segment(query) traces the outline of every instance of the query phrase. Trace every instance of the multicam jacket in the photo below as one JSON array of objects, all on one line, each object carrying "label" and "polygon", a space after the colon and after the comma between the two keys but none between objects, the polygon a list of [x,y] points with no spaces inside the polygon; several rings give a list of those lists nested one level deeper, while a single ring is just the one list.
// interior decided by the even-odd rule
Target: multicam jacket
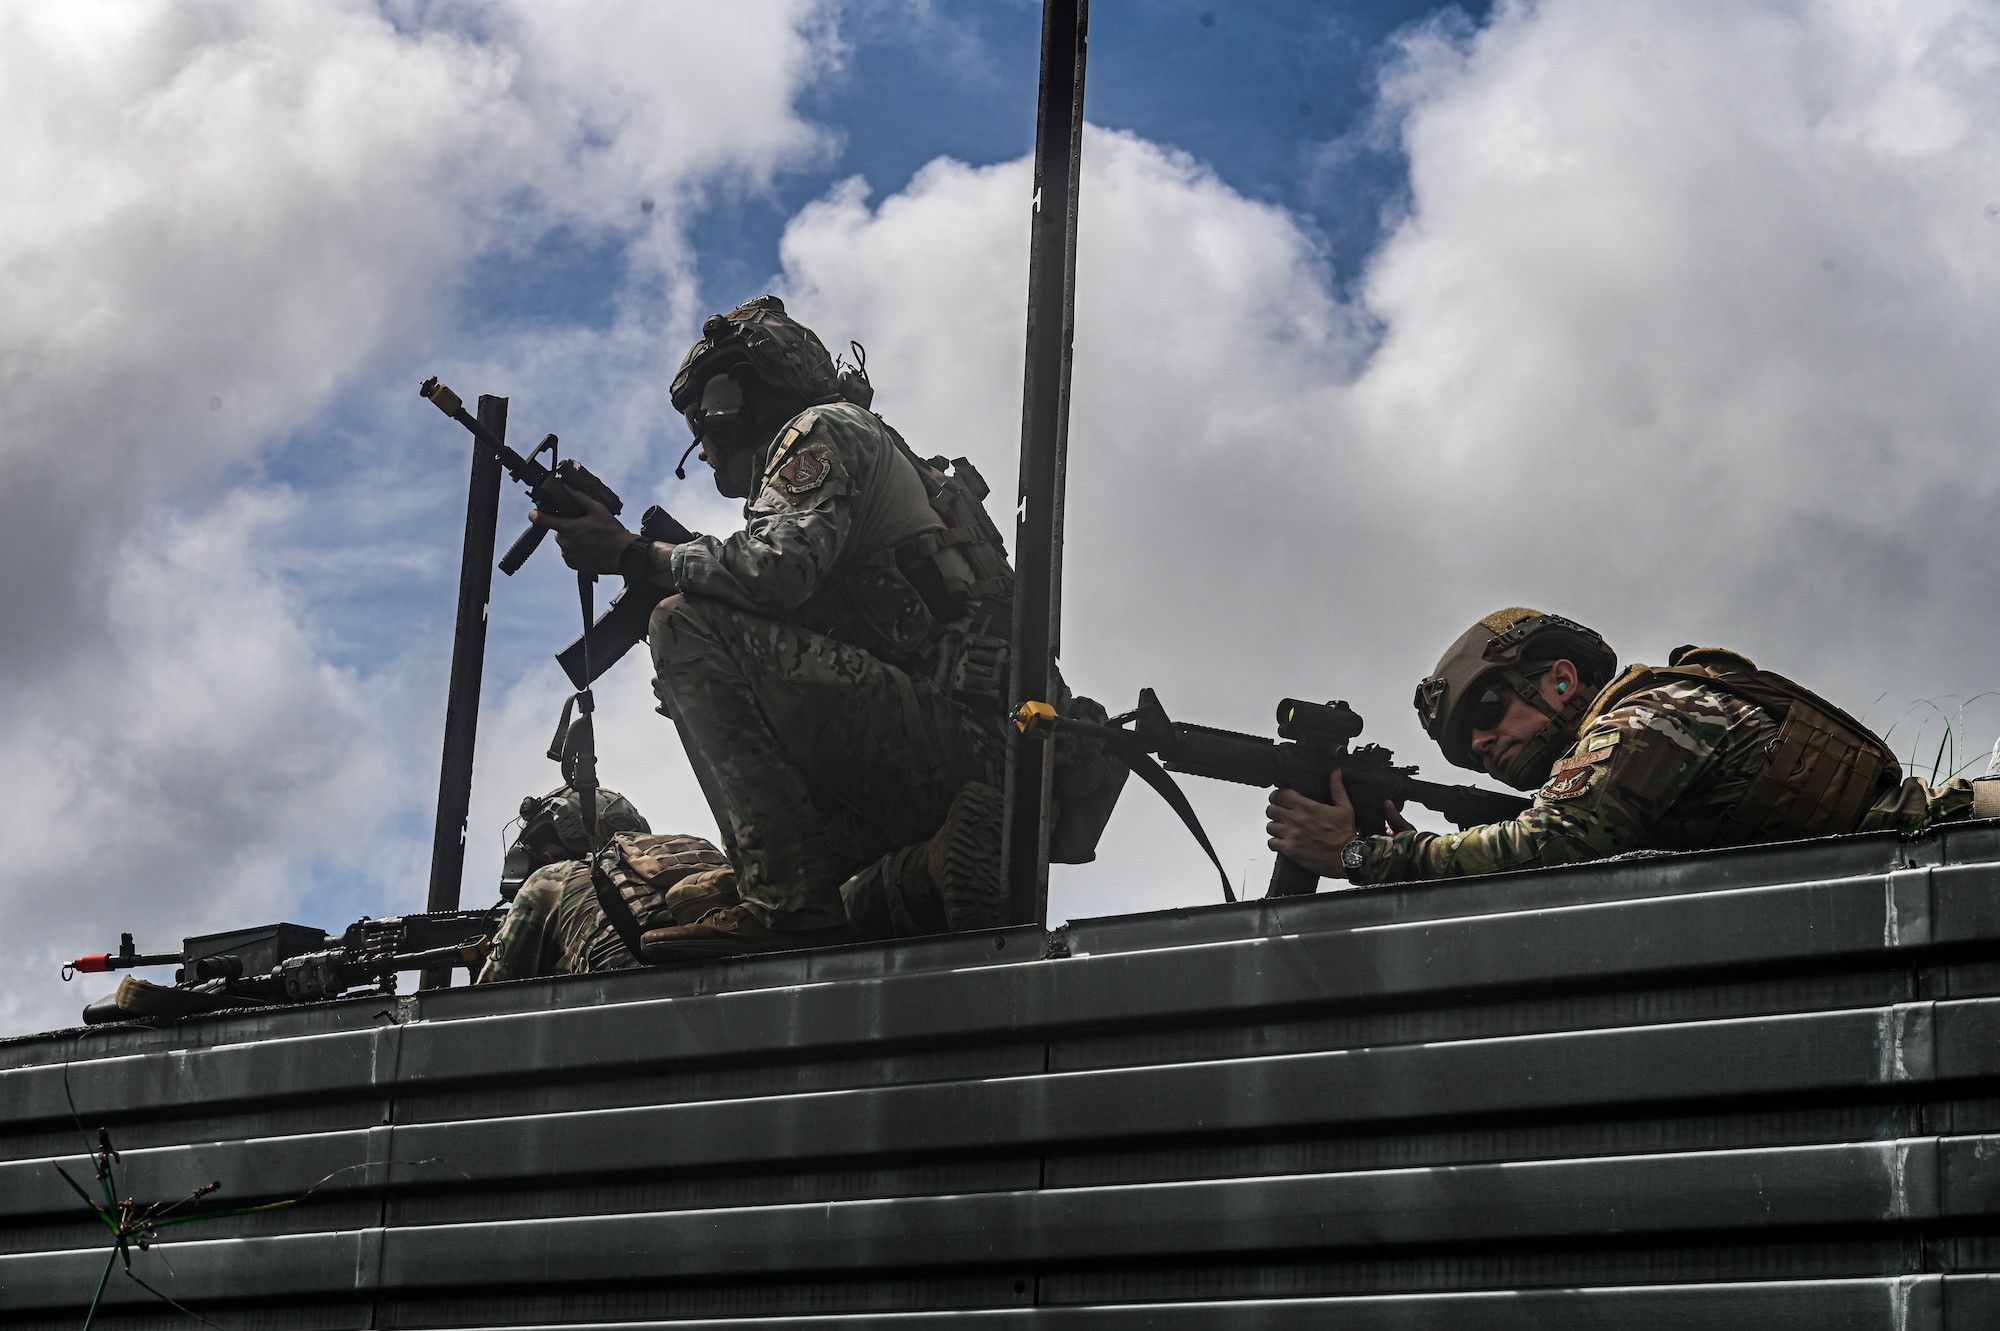
[{"label": "multicam jacket", "polygon": [[[558,861],[535,869],[522,884],[495,936],[493,949],[477,978],[482,984],[538,976],[580,974],[635,967],[638,963],[607,918],[593,882],[591,860]],[[688,835],[620,833],[613,842],[627,853],[624,864],[639,856],[653,877],[649,882],[633,881],[631,873],[616,873],[617,886],[641,931],[676,924],[668,909],[667,891],[688,876],[706,870],[726,868],[729,862],[715,845],[702,838]]]},{"label": "multicam jacket", "polygon": [[[1778,736],[1779,724],[1765,709],[1721,689],[1683,680],[1636,691],[1588,724],[1519,818],[1453,833],[1407,832],[1370,838],[1356,881],[1369,884],[1470,875],[1594,860],[1633,850],[1694,850],[1729,844],[1726,822]],[[1970,808],[1970,785],[1962,780],[1934,792],[1914,778],[1878,799],[1855,830],[1916,830],[1930,822],[1965,816]]]},{"label": "multicam jacket", "polygon": [[[847,402],[816,406],[796,418],[774,438],[762,460],[760,489],[745,507],[746,528],[725,537],[702,536],[675,546],[671,566],[676,585],[687,594],[719,600],[758,615],[794,622],[870,651],[899,666],[928,666],[941,626],[897,559],[898,547],[945,526],[933,509],[923,481],[885,424],[871,412]],[[948,565],[960,552],[948,548],[934,557]]]}]

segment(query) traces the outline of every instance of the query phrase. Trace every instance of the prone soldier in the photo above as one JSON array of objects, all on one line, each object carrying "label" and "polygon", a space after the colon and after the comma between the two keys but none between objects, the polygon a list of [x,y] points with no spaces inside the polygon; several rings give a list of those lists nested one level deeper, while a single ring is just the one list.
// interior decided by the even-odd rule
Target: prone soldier
[{"label": "prone soldier", "polygon": [[1455,765],[1481,771],[1536,797],[1517,818],[1444,834],[1417,831],[1388,809],[1391,831],[1371,838],[1356,835],[1354,811],[1337,772],[1331,775],[1328,804],[1291,791],[1274,792],[1267,810],[1271,847],[1321,873],[1367,884],[1479,874],[1593,860],[1635,850],[1687,850],[1893,828],[1907,833],[1972,812],[1972,784],[1959,779],[1937,789],[1904,775],[1885,742],[1849,715],[1799,685],[1724,649],[1682,647],[1661,667],[1634,665],[1620,673],[1612,647],[1592,629],[1561,617],[1515,606],[1485,617],[1458,639],[1416,691],[1415,706],[1426,731]]},{"label": "prone soldier", "polygon": [[501,893],[512,903],[494,938],[493,948],[478,976],[478,983],[631,968],[640,962],[632,943],[645,928],[663,926],[736,901],[733,872],[717,847],[698,836],[652,834],[646,820],[618,791],[597,790],[598,837],[587,834],[577,792],[565,786],[542,796],[522,800],[522,826],[506,856]]}]

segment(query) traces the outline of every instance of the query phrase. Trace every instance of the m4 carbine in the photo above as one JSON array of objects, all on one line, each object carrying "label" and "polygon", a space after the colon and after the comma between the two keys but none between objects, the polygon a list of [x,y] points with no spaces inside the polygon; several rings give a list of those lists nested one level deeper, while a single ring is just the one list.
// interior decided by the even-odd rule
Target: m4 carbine
[{"label": "m4 carbine", "polygon": [[222,1010],[334,998],[368,985],[377,996],[394,994],[399,972],[463,965],[476,974],[508,909],[504,903],[484,910],[436,912],[359,920],[337,936],[296,924],[275,924],[185,939],[179,953],[138,954],[130,934],[123,934],[118,952],[82,955],[64,967],[63,976],[178,964],[173,985],[161,985],[126,975],[114,993],[87,1005],[82,1016],[87,1025],[149,1017],[175,1018]]},{"label": "m4 carbine", "polygon": [[[620,496],[573,457],[545,465],[538,460],[545,450],[554,457],[560,441],[551,433],[525,458],[488,431],[464,406],[461,397],[434,377],[420,385],[421,395],[466,429],[481,446],[488,449],[512,478],[527,488],[538,511],[557,517],[580,517],[587,511],[576,496],[587,496],[616,516],[624,510]],[[657,588],[628,586],[615,595],[605,612],[556,657],[577,689],[584,690],[645,636],[650,613],[666,593]],[[657,504],[644,512],[638,534],[649,541],[679,543],[695,536]],[[515,539],[498,563],[499,570],[511,577],[535,551],[550,529],[533,523]]]},{"label": "m4 carbine", "polygon": [[[1469,786],[1440,784],[1416,779],[1416,766],[1396,766],[1391,752],[1377,745],[1348,746],[1363,730],[1363,720],[1344,700],[1318,704],[1287,698],[1277,704],[1278,740],[1171,720],[1151,688],[1141,690],[1136,708],[1103,726],[1057,718],[1044,704],[1028,703],[1017,723],[1025,732],[1051,721],[1055,729],[1103,738],[1174,806],[1222,872],[1219,860],[1177,789],[1136,760],[1156,754],[1163,769],[1267,789],[1289,789],[1323,804],[1329,798],[1329,775],[1337,769],[1354,807],[1356,830],[1360,835],[1379,835],[1387,829],[1383,805],[1415,802],[1440,812],[1461,828],[1513,819],[1531,803],[1515,795]],[[1271,896],[1303,895],[1316,892],[1319,874],[1279,854],[1269,890]],[[1224,873],[1224,894],[1233,899]]]}]

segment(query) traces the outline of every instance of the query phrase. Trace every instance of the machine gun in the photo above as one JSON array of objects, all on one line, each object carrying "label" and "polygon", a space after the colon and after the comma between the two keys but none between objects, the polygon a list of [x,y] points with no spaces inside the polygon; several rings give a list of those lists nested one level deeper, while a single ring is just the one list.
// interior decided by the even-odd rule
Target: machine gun
[{"label": "machine gun", "polygon": [[[1276,709],[1279,740],[1171,720],[1151,688],[1141,690],[1136,708],[1102,725],[1056,717],[1047,704],[1027,703],[1016,723],[1027,734],[1042,726],[1103,739],[1174,806],[1222,873],[1220,862],[1178,788],[1150,762],[1155,754],[1164,770],[1270,789],[1288,789],[1323,803],[1327,799],[1329,774],[1337,768],[1354,806],[1357,833],[1377,836],[1387,829],[1382,805],[1415,802],[1440,812],[1462,828],[1511,819],[1530,805],[1521,797],[1471,786],[1439,784],[1416,779],[1416,766],[1396,766],[1391,752],[1377,745],[1348,747],[1363,729],[1363,719],[1343,701],[1316,704],[1287,698]],[[1279,854],[1268,894],[1277,896],[1309,894],[1317,890],[1318,874]],[[1225,895],[1234,900],[1223,873]]]},{"label": "machine gun", "polygon": [[[498,460],[505,471],[527,489],[538,511],[557,517],[581,517],[586,511],[576,496],[587,496],[616,516],[624,511],[621,497],[574,458],[558,458],[559,438],[551,433],[525,458],[495,436],[464,408],[463,399],[433,376],[420,386],[420,394],[461,425]],[[557,655],[574,686],[582,692],[645,636],[650,613],[666,593],[658,588],[627,585],[613,598],[604,614],[593,621],[586,607],[584,633]],[[638,534],[649,541],[679,543],[696,535],[656,504],[643,513]],[[550,529],[533,523],[514,540],[497,564],[501,572],[512,577],[536,550]],[[546,466],[538,460],[547,451],[552,463]]]},{"label": "machine gun", "polygon": [[179,953],[137,953],[131,933],[123,934],[118,952],[81,955],[62,969],[65,981],[77,974],[170,965],[179,966],[171,986],[125,975],[115,992],[86,1005],[82,1018],[89,1025],[146,1017],[176,1018],[229,1009],[305,1002],[344,996],[369,985],[371,996],[394,995],[399,972],[458,966],[477,971],[508,908],[504,904],[478,911],[449,911],[359,920],[337,936],[296,924],[279,924],[186,938]]}]

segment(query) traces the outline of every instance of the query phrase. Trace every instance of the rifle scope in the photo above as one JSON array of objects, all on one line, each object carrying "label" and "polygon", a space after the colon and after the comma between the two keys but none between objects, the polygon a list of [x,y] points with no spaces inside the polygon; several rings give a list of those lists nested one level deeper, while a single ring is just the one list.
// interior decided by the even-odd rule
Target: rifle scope
[{"label": "rifle scope", "polygon": [[1281,738],[1315,746],[1339,747],[1358,736],[1363,728],[1363,719],[1343,701],[1318,704],[1287,698],[1280,701],[1275,712]]}]

